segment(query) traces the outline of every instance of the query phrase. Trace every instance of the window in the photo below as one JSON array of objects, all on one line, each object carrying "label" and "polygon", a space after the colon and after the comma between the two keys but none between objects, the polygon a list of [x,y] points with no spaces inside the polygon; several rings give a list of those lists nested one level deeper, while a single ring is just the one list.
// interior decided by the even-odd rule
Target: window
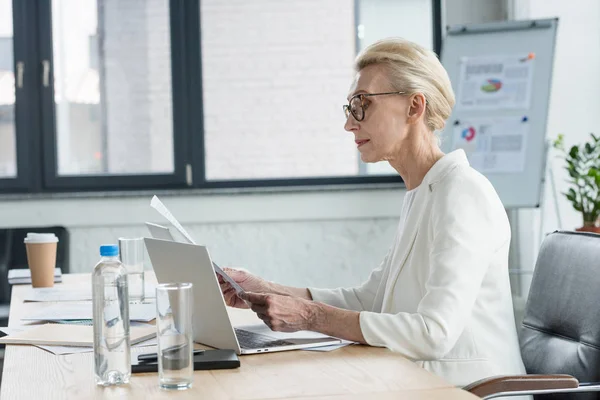
[{"label": "window", "polygon": [[0,179],[5,178],[13,178],[17,176],[16,150],[15,107],[15,80],[13,68],[13,35],[12,12],[12,0],[0,0]]},{"label": "window", "polygon": [[[434,38],[432,14],[433,5],[430,1],[416,0],[358,0],[358,22],[357,27],[358,47],[359,51],[381,38],[397,36],[403,37],[415,42],[429,49],[434,49]],[[363,174],[372,175],[396,175],[397,173],[387,162],[371,163],[367,164],[360,162],[360,169]]]},{"label": "window", "polygon": [[104,0],[53,0],[52,5],[52,22],[56,135],[58,175],[80,175],[170,173],[174,172],[169,17],[169,5],[167,0],[130,1]]},{"label": "window", "polygon": [[432,4],[427,0],[338,0],[238,1],[203,0],[201,4],[203,97],[206,180],[233,180],[330,177],[347,177],[365,175],[397,174],[386,162],[368,165],[362,163],[351,133],[343,131],[345,120],[341,111],[353,77],[353,61],[358,51],[380,38],[391,36],[403,36],[433,49]]},{"label": "window", "polygon": [[432,48],[439,48],[440,28],[440,0],[258,0],[249,2],[241,0],[155,0],[133,1],[107,0],[55,0],[39,2],[19,2],[0,0],[0,192],[24,190],[28,192],[163,188],[261,186],[385,182],[399,182],[399,176],[385,164],[366,165],[361,162],[351,134],[345,131],[342,107],[354,75],[352,63],[358,51],[383,36],[401,35]]}]

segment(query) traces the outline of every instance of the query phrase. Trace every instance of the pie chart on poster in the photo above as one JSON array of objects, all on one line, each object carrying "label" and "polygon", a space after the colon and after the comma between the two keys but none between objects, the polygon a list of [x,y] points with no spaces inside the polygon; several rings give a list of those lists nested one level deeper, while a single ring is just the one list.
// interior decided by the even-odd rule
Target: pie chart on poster
[{"label": "pie chart on poster", "polygon": [[502,81],[501,81],[497,79],[488,79],[481,87],[482,92],[491,93],[496,92],[500,90],[502,86]]},{"label": "pie chart on poster", "polygon": [[470,126],[472,127],[465,128],[462,132],[461,135],[462,138],[468,142],[470,142],[474,139],[476,135],[476,131],[474,127]]}]

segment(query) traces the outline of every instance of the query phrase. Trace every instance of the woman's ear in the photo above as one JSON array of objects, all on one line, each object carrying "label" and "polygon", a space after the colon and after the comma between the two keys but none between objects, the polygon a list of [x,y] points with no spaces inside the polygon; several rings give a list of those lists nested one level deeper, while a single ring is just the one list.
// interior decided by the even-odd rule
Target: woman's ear
[{"label": "woman's ear", "polygon": [[410,97],[409,101],[408,116],[408,123],[414,123],[420,120],[424,116],[426,108],[426,101],[425,96],[421,93],[416,93]]}]

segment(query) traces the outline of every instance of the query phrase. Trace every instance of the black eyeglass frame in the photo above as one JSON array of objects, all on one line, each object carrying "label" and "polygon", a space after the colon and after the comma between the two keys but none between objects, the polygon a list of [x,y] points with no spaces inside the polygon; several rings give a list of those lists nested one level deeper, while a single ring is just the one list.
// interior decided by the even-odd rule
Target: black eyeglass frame
[{"label": "black eyeglass frame", "polygon": [[[356,121],[360,122],[364,120],[365,116],[365,112],[369,104],[364,101],[367,97],[387,95],[396,95],[407,94],[403,91],[396,91],[392,92],[387,92],[367,94],[363,93],[357,94],[351,97],[346,105],[343,105],[343,109],[347,120],[350,114],[354,117]],[[361,102],[360,103],[360,107],[362,110],[362,117],[359,119],[352,109],[351,104],[355,98],[360,98]]]}]

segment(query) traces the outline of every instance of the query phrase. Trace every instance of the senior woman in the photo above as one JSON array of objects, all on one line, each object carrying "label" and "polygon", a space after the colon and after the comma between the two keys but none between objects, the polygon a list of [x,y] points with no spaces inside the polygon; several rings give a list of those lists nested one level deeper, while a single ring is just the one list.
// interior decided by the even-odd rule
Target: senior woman
[{"label": "senior woman", "polygon": [[245,271],[227,268],[227,273],[248,293],[241,299],[228,284],[221,280],[221,287],[227,304],[234,307],[250,307],[270,328],[277,331],[309,330],[378,347],[386,347],[416,361],[419,365],[457,385],[464,385],[487,376],[506,374],[523,374],[525,370],[521,359],[514,320],[508,273],[508,253],[511,232],[505,211],[494,189],[487,179],[470,167],[464,151],[460,150],[445,154],[440,150],[435,132],[443,128],[454,104],[454,96],[448,75],[434,53],[406,40],[386,39],[369,46],[355,60],[356,73],[345,108],[346,118],[345,129],[353,135],[363,162],[387,161],[400,174],[407,187],[396,236],[382,264],[372,271],[367,281],[359,287],[331,289],[294,288],[266,281]]}]

